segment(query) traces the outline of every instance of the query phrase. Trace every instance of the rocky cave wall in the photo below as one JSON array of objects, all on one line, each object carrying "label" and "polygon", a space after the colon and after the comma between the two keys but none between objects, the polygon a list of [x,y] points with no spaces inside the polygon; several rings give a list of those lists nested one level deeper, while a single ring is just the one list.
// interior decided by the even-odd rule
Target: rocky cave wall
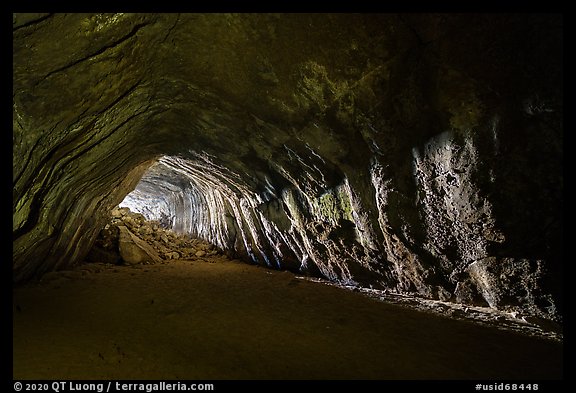
[{"label": "rocky cave wall", "polygon": [[15,283],[81,262],[114,208],[133,190],[124,203],[137,205],[152,218],[161,210],[174,230],[191,233],[254,263],[304,272],[346,282],[471,304],[483,304],[546,318],[562,318],[562,17],[557,15],[275,14],[13,14],[13,276]]}]

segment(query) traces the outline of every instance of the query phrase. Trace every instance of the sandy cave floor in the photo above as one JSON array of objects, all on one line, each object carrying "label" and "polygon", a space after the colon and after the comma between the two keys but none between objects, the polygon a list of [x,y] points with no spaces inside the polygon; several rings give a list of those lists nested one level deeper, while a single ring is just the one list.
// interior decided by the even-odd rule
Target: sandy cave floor
[{"label": "sandy cave floor", "polygon": [[376,299],[365,294],[300,278],[288,272],[273,271],[219,257],[210,260],[172,261],[164,264],[129,266],[85,264],[72,271],[50,273],[42,281],[13,289],[13,378],[18,379],[488,379],[521,379],[525,381],[562,378],[562,340],[557,337],[535,337],[523,333],[456,319]]}]

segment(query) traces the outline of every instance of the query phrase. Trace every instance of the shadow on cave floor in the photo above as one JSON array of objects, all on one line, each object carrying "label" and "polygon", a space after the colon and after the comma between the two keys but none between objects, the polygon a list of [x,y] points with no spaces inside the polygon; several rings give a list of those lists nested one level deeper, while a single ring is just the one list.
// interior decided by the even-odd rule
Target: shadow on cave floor
[{"label": "shadow on cave floor", "polygon": [[215,264],[198,261],[172,261],[166,264],[127,266],[87,264],[74,271],[58,273],[48,280],[13,289],[13,378],[18,379],[391,379],[562,379],[562,343],[439,316],[375,300],[359,293],[298,279],[292,273],[273,271],[218,257]]}]

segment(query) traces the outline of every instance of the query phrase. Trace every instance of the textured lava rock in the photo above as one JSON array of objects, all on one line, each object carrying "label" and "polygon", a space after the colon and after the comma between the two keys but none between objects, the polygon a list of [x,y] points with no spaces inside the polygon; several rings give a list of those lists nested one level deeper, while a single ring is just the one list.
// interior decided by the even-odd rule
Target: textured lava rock
[{"label": "textured lava rock", "polygon": [[123,261],[129,264],[156,263],[162,262],[160,258],[151,247],[136,236],[124,226],[119,226],[119,251]]},{"label": "textured lava rock", "polygon": [[237,256],[275,268],[286,268],[356,285],[371,286],[429,297],[515,310],[545,318],[560,318],[562,306],[562,17],[557,15],[507,15],[181,14],[16,14],[13,19],[13,180],[13,280],[19,281],[84,260],[108,218],[109,212],[134,190],[122,203],[173,230],[202,238]]}]

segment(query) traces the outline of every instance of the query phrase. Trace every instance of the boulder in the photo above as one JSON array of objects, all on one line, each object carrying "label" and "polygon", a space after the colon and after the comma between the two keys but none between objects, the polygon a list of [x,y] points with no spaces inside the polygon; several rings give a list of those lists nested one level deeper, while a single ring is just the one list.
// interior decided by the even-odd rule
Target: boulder
[{"label": "boulder", "polygon": [[119,226],[120,233],[119,240],[119,248],[120,254],[125,263],[129,264],[158,263],[162,261],[154,249],[147,243],[136,236],[125,226]]}]

